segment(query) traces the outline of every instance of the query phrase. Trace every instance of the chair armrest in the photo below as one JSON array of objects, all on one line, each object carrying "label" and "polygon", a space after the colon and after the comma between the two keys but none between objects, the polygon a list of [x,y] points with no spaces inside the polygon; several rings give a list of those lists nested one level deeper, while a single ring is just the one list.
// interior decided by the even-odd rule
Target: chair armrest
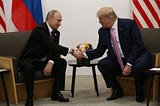
[{"label": "chair armrest", "polygon": [[152,56],[152,67],[160,67],[160,52],[155,52],[157,53],[153,53]]},{"label": "chair armrest", "polygon": [[9,70],[11,70],[11,66],[9,65],[12,65],[12,59],[15,57],[4,56],[0,56],[0,68],[5,68]]},{"label": "chair armrest", "polygon": [[13,62],[14,58],[12,57],[10,57],[0,56],[0,68],[5,68],[9,70],[10,72],[8,74],[7,73],[5,77],[7,92],[8,90],[9,102],[10,100],[13,104],[13,101],[17,101],[15,102],[18,103],[16,89],[15,77],[14,72],[14,67]]}]

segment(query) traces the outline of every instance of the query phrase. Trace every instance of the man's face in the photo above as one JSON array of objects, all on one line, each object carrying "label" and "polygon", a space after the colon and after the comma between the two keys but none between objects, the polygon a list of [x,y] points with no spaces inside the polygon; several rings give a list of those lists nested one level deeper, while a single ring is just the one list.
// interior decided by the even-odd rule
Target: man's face
[{"label": "man's face", "polygon": [[99,16],[98,19],[99,17],[99,22],[102,26],[104,28],[108,28],[112,27],[112,22],[110,18],[107,18],[103,16]]},{"label": "man's face", "polygon": [[61,24],[62,18],[61,14],[58,12],[57,11],[51,19],[50,18],[49,25],[50,25],[52,29],[58,29]]}]

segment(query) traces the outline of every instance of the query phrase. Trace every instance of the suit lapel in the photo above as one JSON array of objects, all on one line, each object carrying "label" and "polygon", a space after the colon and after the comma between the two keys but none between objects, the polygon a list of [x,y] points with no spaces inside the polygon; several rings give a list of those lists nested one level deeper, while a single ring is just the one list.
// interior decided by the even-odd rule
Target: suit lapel
[{"label": "suit lapel", "polygon": [[55,41],[58,45],[59,44],[59,40],[60,32],[57,30],[55,30]]},{"label": "suit lapel", "polygon": [[[59,44],[59,40],[60,32],[57,30],[54,31],[55,37],[55,41],[58,45]],[[50,37],[50,33],[46,22],[41,25],[45,28],[45,29],[48,34],[47,33],[48,37]]]},{"label": "suit lapel", "polygon": [[47,33],[48,37],[50,37],[50,33],[48,28],[46,22],[42,24],[43,28],[45,29],[48,34]]},{"label": "suit lapel", "polygon": [[105,35],[104,41],[105,39],[105,43],[107,46],[108,51],[109,49],[110,54],[110,56],[111,54],[113,58],[114,57],[113,53],[114,55],[114,51],[112,45],[111,40],[110,27],[108,30],[107,28],[104,35]]},{"label": "suit lapel", "polygon": [[121,47],[123,54],[124,52],[123,53],[124,49],[125,45],[126,45],[124,40],[126,39],[125,36],[125,28],[124,23],[120,20],[122,19],[118,19],[118,34]]},{"label": "suit lapel", "polygon": [[120,19],[118,19],[118,33],[120,44],[123,45],[124,40],[123,42],[124,39],[124,35],[123,37],[124,33],[124,29],[125,31],[124,26]]}]

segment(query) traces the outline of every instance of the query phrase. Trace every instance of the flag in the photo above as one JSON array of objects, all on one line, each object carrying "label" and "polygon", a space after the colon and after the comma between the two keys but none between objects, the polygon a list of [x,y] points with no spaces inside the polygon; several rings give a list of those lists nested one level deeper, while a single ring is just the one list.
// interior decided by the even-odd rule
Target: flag
[{"label": "flag", "polygon": [[31,30],[37,25],[41,24],[43,21],[42,9],[41,0],[12,0],[12,20],[14,24],[19,31],[24,31]]},{"label": "flag", "polygon": [[136,22],[140,28],[160,28],[160,0],[132,0],[133,14],[133,18]]},{"label": "flag", "polygon": [[2,0],[0,0],[0,33],[2,33],[6,32],[6,28],[5,17],[4,6]]}]

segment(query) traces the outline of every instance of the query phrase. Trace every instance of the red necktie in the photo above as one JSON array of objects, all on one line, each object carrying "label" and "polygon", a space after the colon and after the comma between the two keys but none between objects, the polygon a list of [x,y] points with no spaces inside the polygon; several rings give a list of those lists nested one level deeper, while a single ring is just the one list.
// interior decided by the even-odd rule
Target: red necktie
[{"label": "red necktie", "polygon": [[[54,42],[55,36],[54,31],[52,31],[50,37],[51,41]],[[50,49],[48,56],[49,59],[52,53],[52,51]]]},{"label": "red necktie", "polygon": [[112,28],[110,32],[111,32],[111,38],[113,45],[114,51],[117,58],[119,64],[122,70],[124,69],[124,67],[121,56],[120,49],[118,45],[118,43],[116,39],[116,35],[114,29]]},{"label": "red necktie", "polygon": [[52,31],[51,34],[50,39],[51,37],[51,41],[54,41],[55,37],[54,31]]}]

